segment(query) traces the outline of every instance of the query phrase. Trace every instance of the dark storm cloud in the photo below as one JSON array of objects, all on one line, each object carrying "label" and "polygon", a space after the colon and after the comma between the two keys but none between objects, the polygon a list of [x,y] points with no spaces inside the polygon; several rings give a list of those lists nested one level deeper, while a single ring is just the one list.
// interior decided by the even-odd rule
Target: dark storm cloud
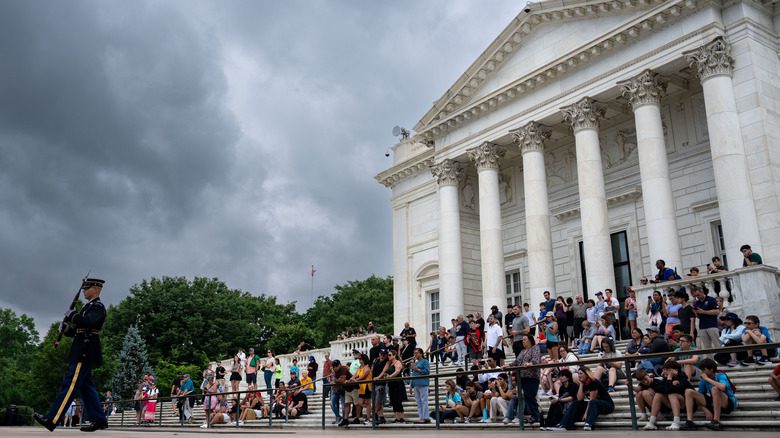
[{"label": "dark storm cloud", "polygon": [[0,304],[35,316],[40,326],[52,319],[89,266],[110,280],[108,302],[118,302],[132,284],[156,275],[216,276],[236,288],[279,296],[282,301],[310,302],[309,265],[317,265],[316,294],[329,292],[335,284],[391,271],[390,191],[373,181],[373,175],[389,164],[383,151],[394,142],[389,129],[398,123],[411,127],[522,6],[508,0],[477,8],[469,1],[403,2],[328,1],[226,2],[0,2],[0,234]]}]

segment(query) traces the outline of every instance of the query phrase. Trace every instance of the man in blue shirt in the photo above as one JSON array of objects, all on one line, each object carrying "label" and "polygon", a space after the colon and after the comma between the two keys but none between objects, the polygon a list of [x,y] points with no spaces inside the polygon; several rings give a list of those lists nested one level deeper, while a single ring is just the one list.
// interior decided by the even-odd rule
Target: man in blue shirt
[{"label": "man in blue shirt", "polygon": [[544,291],[543,293],[544,297],[544,301],[545,311],[550,312],[554,310],[555,304],[555,300],[551,298],[551,295],[549,291]]},{"label": "man in blue shirt", "polygon": [[685,390],[685,399],[687,415],[687,420],[683,426],[682,430],[691,430],[697,427],[693,420],[694,413],[697,407],[701,407],[707,417],[713,419],[705,426],[712,430],[721,430],[720,419],[721,413],[731,413],[738,405],[733,386],[725,373],[717,371],[717,364],[714,360],[707,358],[700,363],[702,374],[698,390],[689,389]]},{"label": "man in blue shirt", "polygon": [[658,259],[655,264],[659,271],[655,278],[654,283],[677,280],[681,279],[674,270],[665,266],[665,261],[661,259]]},{"label": "man in blue shirt", "polygon": [[[413,389],[415,399],[417,403],[417,408],[419,420],[414,423],[430,423],[429,413],[428,409],[429,381],[428,377],[422,379],[412,379],[410,385]],[[426,375],[430,375],[430,364],[424,357],[424,351],[420,348],[415,348],[414,352],[413,361],[410,367],[412,377]]]},{"label": "man in blue shirt", "polygon": [[189,374],[184,374],[183,378],[180,385],[178,394],[181,401],[181,405],[180,414],[183,420],[188,423],[192,423],[192,400],[190,400],[195,390],[195,388]]},{"label": "man in blue shirt", "polygon": [[720,311],[719,307],[715,298],[706,294],[699,285],[691,285],[690,288],[695,299],[692,305],[694,314],[698,320],[698,335],[697,346],[702,349],[720,348],[718,318]]}]

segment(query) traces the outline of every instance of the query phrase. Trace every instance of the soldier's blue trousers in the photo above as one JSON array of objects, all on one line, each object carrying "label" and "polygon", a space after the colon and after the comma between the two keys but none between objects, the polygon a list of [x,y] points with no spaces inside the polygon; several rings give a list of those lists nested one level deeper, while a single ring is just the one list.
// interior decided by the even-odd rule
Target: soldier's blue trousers
[{"label": "soldier's blue trousers", "polygon": [[66,412],[72,400],[77,396],[79,396],[85,417],[92,422],[102,424],[107,422],[102,406],[100,402],[98,393],[92,378],[92,366],[79,362],[77,363],[70,363],[61,388],[49,412],[47,417],[52,423],[57,424],[60,419],[64,418]]}]

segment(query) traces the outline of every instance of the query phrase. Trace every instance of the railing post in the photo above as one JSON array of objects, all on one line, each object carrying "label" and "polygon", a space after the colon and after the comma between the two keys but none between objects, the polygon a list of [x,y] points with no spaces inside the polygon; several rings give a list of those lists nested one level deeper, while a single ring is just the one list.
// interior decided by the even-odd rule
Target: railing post
[{"label": "railing post", "polygon": [[238,391],[236,401],[237,399],[237,408],[236,413],[237,411],[236,422],[236,427],[238,427],[241,425],[239,424],[241,413],[241,393],[239,392]]},{"label": "railing post", "polygon": [[[323,383],[323,389],[322,404],[321,425],[321,430],[325,430],[326,415],[325,410],[325,395],[324,397],[325,389],[327,383]],[[332,392],[332,387],[331,390]]]},{"label": "railing post", "polygon": [[[269,403],[269,429],[273,428],[272,427],[273,421],[273,410],[272,412],[273,405],[273,401],[271,400]],[[271,395],[271,389],[268,389],[269,393],[269,399],[270,399],[274,398]]]},{"label": "railing post", "polygon": [[[120,427],[123,427],[124,425],[124,419],[125,409],[123,406],[122,409],[120,423]],[[121,404],[120,405],[121,407]]]},{"label": "railing post", "polygon": [[521,431],[524,431],[525,404],[524,397],[522,393],[522,378],[519,370],[516,371],[517,375],[518,397],[518,403],[519,407],[518,411],[519,423],[519,427]]},{"label": "railing post", "polygon": [[637,431],[638,429],[635,401],[633,386],[633,382],[631,372],[630,362],[627,358],[624,363],[625,363],[628,391],[629,404],[631,416],[632,428],[633,431]]},{"label": "railing post", "polygon": [[159,406],[159,410],[158,421],[159,426],[162,426],[162,420],[164,405],[164,401],[160,399],[158,399]]},{"label": "railing post", "polygon": [[206,422],[207,428],[210,428],[211,418],[211,409],[212,411],[211,404],[211,396],[209,395],[204,400],[208,399],[207,411],[207,415]]},{"label": "railing post", "polygon": [[436,430],[440,429],[440,408],[439,391],[439,387],[438,372],[434,380],[435,391],[434,394],[435,400],[436,426]]},{"label": "railing post", "polygon": [[179,396],[177,403],[177,408],[180,426],[183,426],[184,422],[184,402],[189,403],[189,399],[183,399]]},{"label": "railing post", "polygon": [[376,397],[377,386],[376,382],[372,384],[372,389],[370,403],[370,412],[371,424],[372,430],[376,430],[377,426],[377,415],[375,412],[375,403],[374,401]]}]

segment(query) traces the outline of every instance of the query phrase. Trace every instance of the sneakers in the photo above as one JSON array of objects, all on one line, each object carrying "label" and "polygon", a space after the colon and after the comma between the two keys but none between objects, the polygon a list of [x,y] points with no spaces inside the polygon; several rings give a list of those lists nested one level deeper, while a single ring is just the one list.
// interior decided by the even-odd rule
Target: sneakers
[{"label": "sneakers", "polygon": [[715,431],[719,431],[721,430],[721,426],[719,421],[714,420],[704,426],[708,428],[709,429]]},{"label": "sneakers", "polygon": [[673,421],[673,423],[665,428],[666,430],[675,431],[680,430],[681,428],[679,423],[674,423]]},{"label": "sneakers", "polygon": [[684,424],[681,426],[681,430],[695,430],[699,427],[694,422],[690,420],[686,420]]},{"label": "sneakers", "polygon": [[483,423],[489,423],[490,420],[487,418],[483,418],[478,422]]},{"label": "sneakers", "polygon": [[757,364],[757,361],[753,359],[755,358],[749,357],[739,363],[742,366],[749,366]]},{"label": "sneakers", "polygon": [[199,426],[199,427],[204,429],[208,428],[208,424],[205,424],[205,423]]},{"label": "sneakers", "polygon": [[653,422],[650,422],[646,423],[643,429],[644,430],[656,430],[658,429],[656,425],[657,424],[651,423]]},{"label": "sneakers", "polygon": [[646,413],[641,413],[638,419],[639,421],[646,422],[648,418]]},{"label": "sneakers", "polygon": [[460,418],[455,418],[454,421],[454,423],[464,423],[464,420]]},{"label": "sneakers", "polygon": [[592,426],[588,423],[584,423],[583,430],[587,431],[591,431],[592,430]]},{"label": "sneakers", "polygon": [[566,432],[567,430],[566,428],[561,426],[562,425],[557,425],[553,427],[546,427],[545,429],[546,431],[561,432]]},{"label": "sneakers", "polygon": [[769,358],[761,356],[757,356],[755,360],[756,364],[762,366],[767,365],[771,363],[771,361]]},{"label": "sneakers", "polygon": [[611,393],[615,392],[615,390],[614,386],[608,386],[607,390]]},{"label": "sneakers", "polygon": [[740,365],[740,362],[739,362],[735,360],[730,360],[732,361],[727,362],[726,366],[731,367],[735,367]]},{"label": "sneakers", "polygon": [[465,422],[466,424],[470,424],[471,422],[471,417],[465,417]]},{"label": "sneakers", "polygon": [[503,424],[508,424],[510,423],[510,419],[506,417],[503,420]]}]

